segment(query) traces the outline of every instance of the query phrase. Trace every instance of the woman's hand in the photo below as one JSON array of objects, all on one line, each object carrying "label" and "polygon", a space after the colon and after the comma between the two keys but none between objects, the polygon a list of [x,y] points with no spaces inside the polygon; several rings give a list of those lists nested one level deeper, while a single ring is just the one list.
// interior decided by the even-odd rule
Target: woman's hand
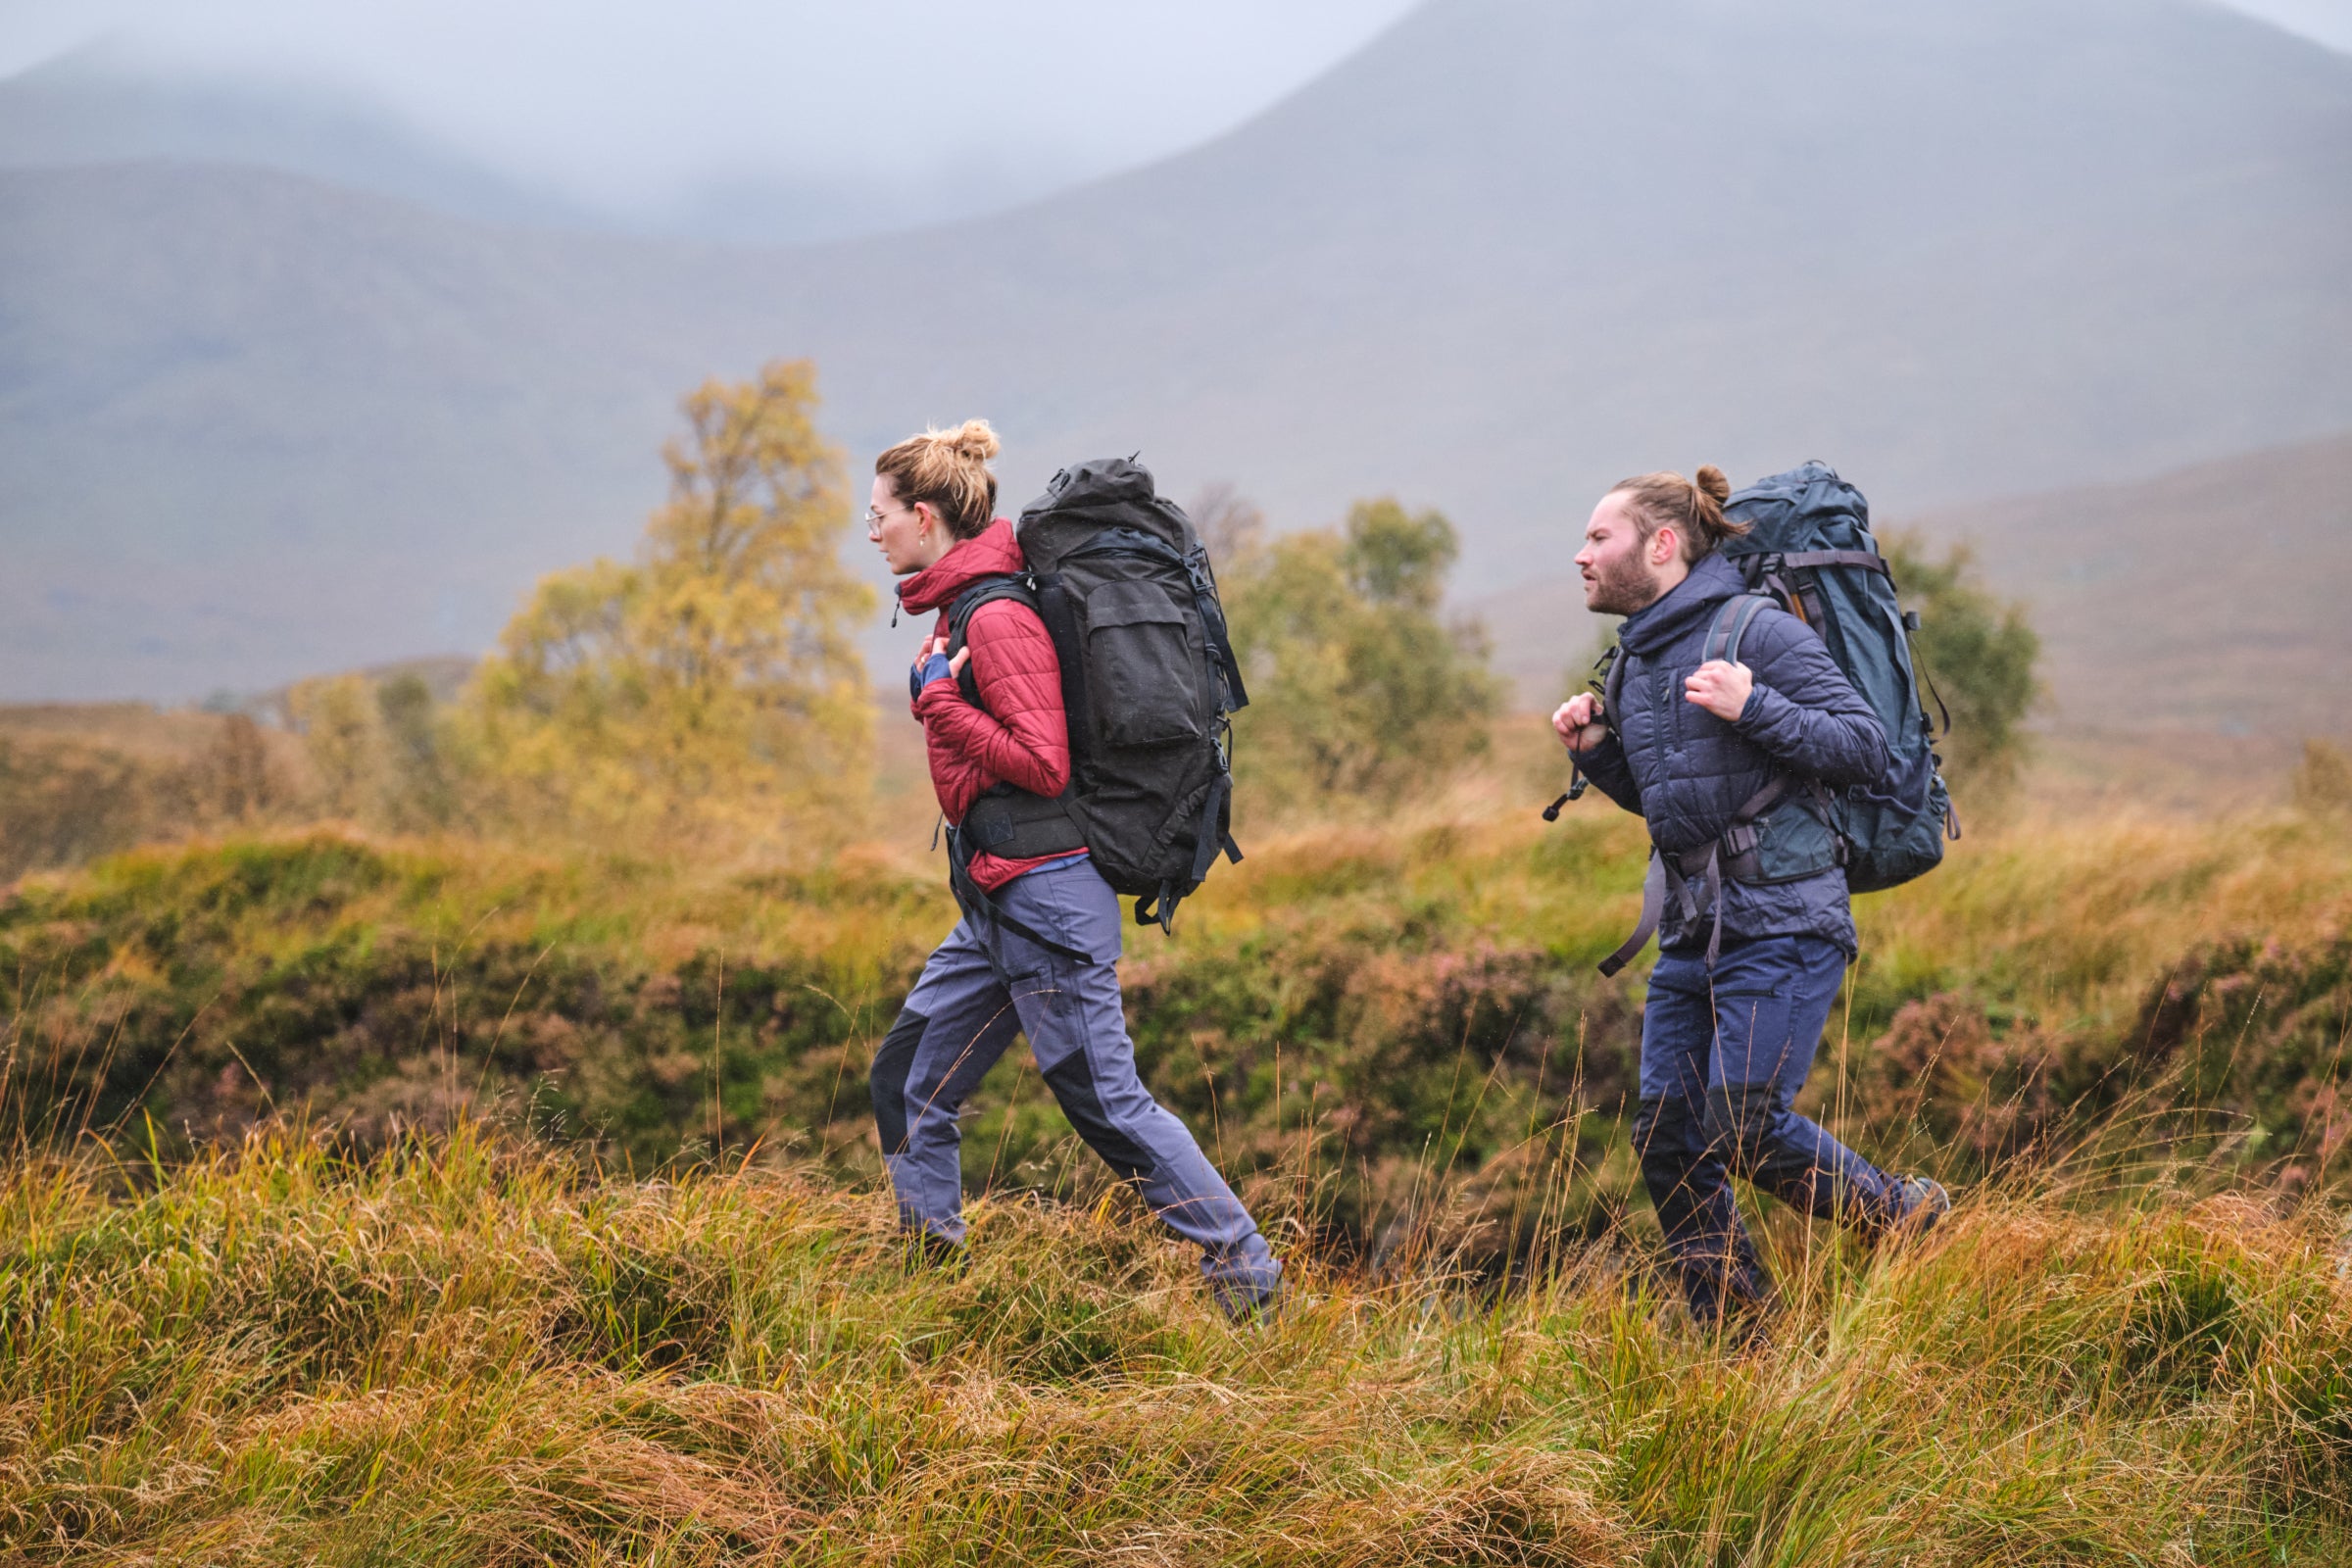
[{"label": "woman's hand", "polygon": [[935,680],[958,678],[970,656],[969,645],[956,653],[952,660],[946,657],[949,639],[942,637],[928,641],[915,659],[912,675],[917,694]]},{"label": "woman's hand", "polygon": [[1742,714],[1753,688],[1752,672],[1747,665],[1716,660],[1701,664],[1687,680],[1687,700],[1727,722],[1736,722]]},{"label": "woman's hand", "polygon": [[1608,733],[1606,725],[1600,721],[1601,704],[1593,693],[1586,692],[1577,695],[1557,709],[1552,716],[1552,725],[1564,745],[1574,752],[1591,752],[1599,746]]}]

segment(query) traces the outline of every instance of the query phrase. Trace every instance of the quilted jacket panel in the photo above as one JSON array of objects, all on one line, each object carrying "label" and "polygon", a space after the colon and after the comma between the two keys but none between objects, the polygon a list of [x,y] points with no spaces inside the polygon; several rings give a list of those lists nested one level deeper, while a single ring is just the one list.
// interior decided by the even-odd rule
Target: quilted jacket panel
[{"label": "quilted jacket panel", "polygon": [[[1002,781],[1043,796],[1057,796],[1068,784],[1071,764],[1058,659],[1042,619],[1024,604],[999,599],[975,611],[966,629],[971,670],[982,701],[969,703],[955,680],[935,680],[922,687],[910,706],[925,731],[928,765],[936,795],[949,823],[959,824],[981,792]],[[900,587],[901,603],[911,612],[940,612],[926,642],[948,636],[947,609],[963,589],[983,576],[1022,571],[1025,564],[1009,519],[996,518],[980,536],[960,543],[930,567],[907,578]],[[990,893],[1037,865],[1064,856],[1013,860],[981,853],[972,861],[973,881]]]}]

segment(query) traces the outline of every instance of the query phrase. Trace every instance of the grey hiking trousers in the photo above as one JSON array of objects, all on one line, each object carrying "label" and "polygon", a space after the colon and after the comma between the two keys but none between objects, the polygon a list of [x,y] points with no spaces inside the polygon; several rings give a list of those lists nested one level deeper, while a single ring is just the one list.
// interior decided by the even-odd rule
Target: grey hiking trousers
[{"label": "grey hiking trousers", "polygon": [[1042,1076],[1079,1136],[1124,1180],[1134,1181],[1156,1216],[1179,1236],[1202,1248],[1202,1274],[1228,1310],[1243,1310],[1272,1298],[1281,1269],[1248,1212],[1180,1119],[1155,1102],[1138,1077],[1115,972],[1122,931],[1117,896],[1087,858],[1079,858],[1028,871],[993,895],[998,907],[1042,936],[1090,956],[1079,962],[1038,947],[995,921],[965,916],[931,956],[874,1060],[869,1078],[872,1105],[904,1226],[950,1244],[962,1243],[959,1108],[1018,1032],[1025,1032]]}]

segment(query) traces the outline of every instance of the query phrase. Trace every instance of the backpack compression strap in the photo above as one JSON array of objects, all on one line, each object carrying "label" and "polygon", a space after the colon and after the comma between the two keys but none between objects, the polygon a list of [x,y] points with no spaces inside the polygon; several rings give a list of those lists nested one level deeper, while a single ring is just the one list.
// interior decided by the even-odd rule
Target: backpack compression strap
[{"label": "backpack compression strap", "polygon": [[1042,934],[1002,908],[971,877],[969,865],[974,850],[969,838],[958,829],[949,829],[949,858],[951,890],[961,911],[976,924],[995,924],[1040,948],[1073,962],[1091,962],[1091,956]]},{"label": "backpack compression strap", "polygon": [[1637,927],[1623,944],[1599,963],[1598,972],[1605,977],[1613,977],[1646,947],[1657,929],[1663,914],[1667,889],[1667,874],[1663,856],[1653,847],[1642,886],[1642,908]]},{"label": "backpack compression strap", "polygon": [[[1894,585],[1890,565],[1875,549],[1862,551],[1831,550],[1792,552],[1770,552],[1754,550],[1728,552],[1750,586],[1768,588],[1779,604],[1818,633],[1827,617],[1818,589],[1818,567],[1851,567],[1878,572]],[[1797,576],[1798,571],[1815,569],[1815,576]]]}]

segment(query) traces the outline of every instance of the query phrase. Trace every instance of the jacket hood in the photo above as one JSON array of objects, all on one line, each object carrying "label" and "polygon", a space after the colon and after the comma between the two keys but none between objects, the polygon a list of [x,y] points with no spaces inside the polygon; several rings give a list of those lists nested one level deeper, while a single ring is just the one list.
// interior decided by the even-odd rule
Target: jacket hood
[{"label": "jacket hood", "polygon": [[897,589],[900,602],[908,612],[927,612],[946,607],[966,587],[979,578],[1025,571],[1025,561],[1010,519],[998,516],[979,536],[958,543],[934,564],[905,579]]},{"label": "jacket hood", "polygon": [[1619,642],[1633,653],[1649,654],[1669,645],[1698,622],[1710,617],[1721,603],[1750,591],[1738,570],[1718,552],[1711,552],[1692,566],[1687,577],[1665,596],[1624,620]]}]

